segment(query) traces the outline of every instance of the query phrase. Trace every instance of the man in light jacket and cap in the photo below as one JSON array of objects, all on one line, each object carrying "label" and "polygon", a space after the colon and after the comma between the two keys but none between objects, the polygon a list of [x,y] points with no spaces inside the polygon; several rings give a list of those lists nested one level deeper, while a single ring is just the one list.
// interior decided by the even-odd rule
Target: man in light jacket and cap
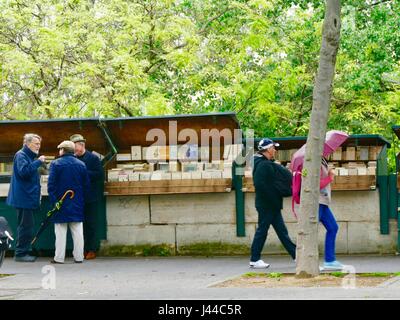
[{"label": "man in light jacket and cap", "polygon": [[88,198],[86,199],[84,211],[84,225],[85,251],[85,259],[96,259],[97,242],[97,238],[96,234],[98,209],[97,204],[100,200],[101,191],[100,186],[103,182],[103,169],[99,157],[86,149],[86,139],[80,134],[75,134],[70,137],[71,141],[75,143],[75,155],[77,158],[85,163],[88,173],[90,181],[90,188],[88,192]]},{"label": "man in light jacket and cap", "polygon": [[17,239],[15,251],[15,261],[22,262],[34,262],[37,257],[30,255],[31,244],[34,234],[34,211],[38,209],[40,205],[40,196],[41,192],[40,179],[38,169],[45,161],[45,156],[38,157],[42,138],[36,134],[29,133],[24,135],[22,149],[15,154],[13,164],[13,172],[11,180],[9,192],[6,203],[12,207],[16,208],[18,225],[17,226]]},{"label": "man in light jacket and cap", "polygon": [[74,196],[71,200],[68,196],[64,201],[60,209],[53,215],[52,220],[55,224],[56,247],[54,259],[50,262],[55,263],[64,263],[67,237],[67,229],[70,228],[74,246],[73,253],[74,259],[76,263],[81,263],[84,258],[84,244],[83,231],[84,209],[85,198],[87,197],[87,191],[89,187],[89,179],[85,164],[74,156],[75,144],[71,141],[64,141],[58,145],[60,157],[51,163],[48,182],[48,191],[50,202],[54,204],[59,201],[67,190],[73,190]]}]

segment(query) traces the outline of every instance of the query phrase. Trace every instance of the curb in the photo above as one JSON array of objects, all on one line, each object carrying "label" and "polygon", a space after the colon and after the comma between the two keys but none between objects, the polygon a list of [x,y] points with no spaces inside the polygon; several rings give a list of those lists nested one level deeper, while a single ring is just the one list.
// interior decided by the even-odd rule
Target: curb
[{"label": "curb", "polygon": [[376,288],[380,288],[395,287],[399,287],[400,289],[400,276],[395,276],[395,277],[386,281],[375,287]]}]

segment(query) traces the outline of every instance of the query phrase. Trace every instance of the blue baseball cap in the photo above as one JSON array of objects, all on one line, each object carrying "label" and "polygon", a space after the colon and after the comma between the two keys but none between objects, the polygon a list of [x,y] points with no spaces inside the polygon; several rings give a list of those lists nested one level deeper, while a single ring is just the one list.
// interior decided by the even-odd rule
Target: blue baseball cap
[{"label": "blue baseball cap", "polygon": [[258,150],[265,150],[270,148],[274,146],[275,147],[277,147],[281,145],[278,143],[276,143],[272,140],[268,138],[264,138],[259,142],[258,146]]}]

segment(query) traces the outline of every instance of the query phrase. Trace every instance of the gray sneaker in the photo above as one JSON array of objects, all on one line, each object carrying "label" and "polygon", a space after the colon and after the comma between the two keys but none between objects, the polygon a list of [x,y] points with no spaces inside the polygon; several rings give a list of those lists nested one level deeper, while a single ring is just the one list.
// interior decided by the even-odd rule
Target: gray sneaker
[{"label": "gray sneaker", "polygon": [[14,259],[16,262],[36,262],[34,261],[38,258],[37,257],[29,255],[24,255],[26,256],[15,256]]}]

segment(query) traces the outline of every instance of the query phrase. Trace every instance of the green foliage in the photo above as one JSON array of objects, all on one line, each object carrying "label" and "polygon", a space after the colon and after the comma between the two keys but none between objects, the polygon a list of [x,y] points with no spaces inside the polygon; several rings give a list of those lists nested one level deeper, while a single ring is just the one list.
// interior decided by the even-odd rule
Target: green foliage
[{"label": "green foliage", "polygon": [[[0,119],[34,119],[64,117],[101,116],[105,117],[236,111],[244,129],[255,129],[255,136],[290,136],[307,134],[312,103],[313,84],[318,65],[324,7],[322,1],[286,0],[220,0],[104,0],[90,1],[68,0],[61,1],[47,0],[7,0],[0,3]],[[400,27],[400,2],[387,1],[373,5],[360,0],[342,1],[342,29],[328,129],[338,129],[353,133],[379,133],[391,140],[391,126],[400,123]]]},{"label": "green foliage", "polygon": [[196,243],[188,245],[180,246],[178,249],[178,255],[207,256],[215,256],[236,255],[244,255],[248,254],[249,250],[249,245],[238,245],[226,243],[216,242],[205,242],[203,243]]},{"label": "green foliage", "polygon": [[104,247],[100,249],[99,256],[121,256],[125,257],[144,256],[168,256],[175,255],[175,251],[173,247],[167,245],[161,244],[163,245],[141,245],[131,246],[119,245]]},{"label": "green foliage", "polygon": [[278,272],[272,272],[268,274],[268,277],[271,278],[278,279],[282,278],[283,274]]},{"label": "green foliage", "polygon": [[244,278],[251,278],[262,277],[266,277],[268,278],[280,280],[284,275],[283,273],[276,272],[266,273],[252,272],[248,272],[243,275]]},{"label": "green foliage", "polygon": [[328,274],[335,277],[340,277],[340,278],[345,276],[349,274],[347,273],[346,273],[339,271],[335,271],[337,272],[332,272]]},{"label": "green foliage", "polygon": [[[357,273],[356,276],[359,277],[383,277],[400,276],[400,272],[394,273],[390,272],[374,272],[372,273]],[[341,278],[346,276],[350,274],[349,273],[341,272],[342,271],[338,271],[336,272],[332,272],[328,274],[335,277],[339,277]]]},{"label": "green foliage", "polygon": [[247,278],[251,278],[263,276],[266,276],[266,274],[262,273],[252,272],[248,272],[244,274],[243,277]]}]

